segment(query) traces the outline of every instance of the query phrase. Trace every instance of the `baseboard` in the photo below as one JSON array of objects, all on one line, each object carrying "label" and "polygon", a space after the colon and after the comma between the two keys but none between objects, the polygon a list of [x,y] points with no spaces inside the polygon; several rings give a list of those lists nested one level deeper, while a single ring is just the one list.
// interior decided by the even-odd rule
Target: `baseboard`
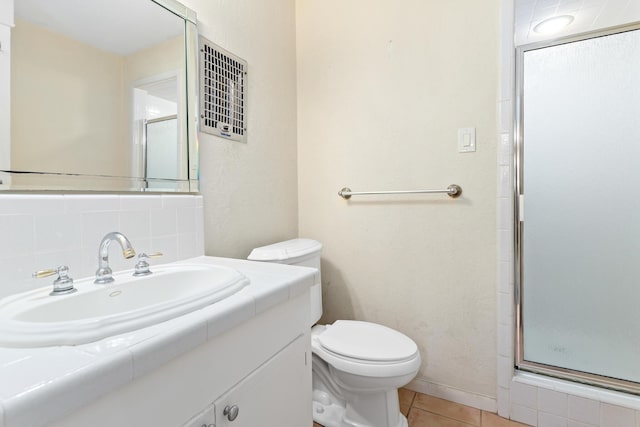
[{"label": "baseboard", "polygon": [[497,399],[490,397],[460,390],[443,385],[431,382],[424,378],[417,378],[404,387],[411,390],[432,396],[448,400],[457,403],[494,413],[497,413]]}]

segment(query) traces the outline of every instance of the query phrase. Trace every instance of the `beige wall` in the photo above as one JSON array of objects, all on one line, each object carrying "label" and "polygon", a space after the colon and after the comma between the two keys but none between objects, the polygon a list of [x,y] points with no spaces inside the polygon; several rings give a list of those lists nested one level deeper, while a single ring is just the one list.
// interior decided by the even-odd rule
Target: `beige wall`
[{"label": "beige wall", "polygon": [[[496,406],[496,169],[499,1],[383,0],[297,0],[297,11],[299,224],[300,236],[315,238],[323,242],[324,321],[353,318],[378,322],[405,332],[418,343],[424,362],[414,387],[446,395],[458,391],[477,398],[476,405]],[[452,183],[462,185],[464,195],[455,201],[443,195],[354,198],[349,203],[335,194],[346,185],[354,190],[443,188]],[[459,127],[476,127],[478,140],[476,153],[458,154],[456,140]]]},{"label": "beige wall", "polygon": [[197,12],[200,33],[208,39],[248,61],[248,140],[247,144],[228,141],[202,133],[199,135],[201,191],[204,196],[205,212],[206,254],[245,258],[253,247],[297,236],[296,106],[295,17],[294,0],[242,1],[183,0],[184,4]]},{"label": "beige wall", "polygon": [[[123,62],[120,56],[106,52],[21,20],[17,20],[12,32],[11,85],[11,169],[16,170],[47,171],[92,174],[128,175],[128,165],[122,161],[129,145],[125,139],[122,70]],[[97,170],[93,159],[99,156],[103,158],[102,169]]]}]

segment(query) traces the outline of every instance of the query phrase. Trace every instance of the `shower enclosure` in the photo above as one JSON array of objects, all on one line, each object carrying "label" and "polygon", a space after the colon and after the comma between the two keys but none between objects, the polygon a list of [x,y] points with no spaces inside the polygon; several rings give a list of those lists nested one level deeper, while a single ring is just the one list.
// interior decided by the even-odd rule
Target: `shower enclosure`
[{"label": "shower enclosure", "polygon": [[516,202],[516,268],[518,329],[517,368],[636,393],[640,392],[640,24],[547,43],[521,47],[518,51],[518,81]]}]

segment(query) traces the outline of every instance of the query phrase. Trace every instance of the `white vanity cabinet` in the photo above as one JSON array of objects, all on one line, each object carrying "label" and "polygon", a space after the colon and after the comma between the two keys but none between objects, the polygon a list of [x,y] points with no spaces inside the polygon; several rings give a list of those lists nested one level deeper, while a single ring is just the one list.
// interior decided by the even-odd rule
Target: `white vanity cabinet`
[{"label": "white vanity cabinet", "polygon": [[216,427],[253,427],[267,425],[277,425],[281,427],[300,427],[298,420],[303,420],[311,416],[311,400],[307,393],[301,392],[306,386],[305,336],[301,336],[271,359],[214,402]]},{"label": "white vanity cabinet", "polygon": [[308,393],[302,392],[307,386],[306,336],[301,336],[257,369],[199,414],[187,422],[183,427],[251,427],[267,425],[277,425],[283,427],[299,427],[300,420],[306,420],[311,412],[310,397]]},{"label": "white vanity cabinet", "polygon": [[[188,337],[181,334],[169,340],[165,337],[153,338],[129,348],[133,361],[133,379],[122,386],[47,425],[53,427],[126,427],[143,426],[166,427],[310,427],[312,423],[311,392],[311,362],[310,331],[308,327],[310,295],[307,284],[293,292],[291,287],[261,297],[258,288],[254,304],[245,303],[244,307],[223,316],[209,317],[204,329],[210,336],[202,343],[181,354],[167,358],[163,352],[175,353]],[[251,310],[257,312],[247,320],[240,320],[242,310]],[[145,363],[163,358],[167,360],[152,368],[145,368]],[[235,418],[224,410],[235,406],[239,409]],[[242,299],[244,291],[230,298]],[[312,284],[313,279],[311,275],[305,278]],[[235,322],[235,326],[229,327],[229,322]],[[10,422],[5,427],[14,427]]]}]

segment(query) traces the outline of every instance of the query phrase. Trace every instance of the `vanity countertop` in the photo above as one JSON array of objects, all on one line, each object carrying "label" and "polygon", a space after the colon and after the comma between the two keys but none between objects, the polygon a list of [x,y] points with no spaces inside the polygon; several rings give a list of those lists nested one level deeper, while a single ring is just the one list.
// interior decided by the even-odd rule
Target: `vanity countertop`
[{"label": "vanity countertop", "polygon": [[173,263],[195,263],[227,266],[236,269],[250,279],[251,284],[226,299],[185,315],[148,327],[82,345],[34,348],[0,348],[0,427],[42,426],[69,413],[155,369],[174,358],[183,354],[271,308],[303,293],[314,283],[318,273],[317,269],[234,259],[203,256]]}]

